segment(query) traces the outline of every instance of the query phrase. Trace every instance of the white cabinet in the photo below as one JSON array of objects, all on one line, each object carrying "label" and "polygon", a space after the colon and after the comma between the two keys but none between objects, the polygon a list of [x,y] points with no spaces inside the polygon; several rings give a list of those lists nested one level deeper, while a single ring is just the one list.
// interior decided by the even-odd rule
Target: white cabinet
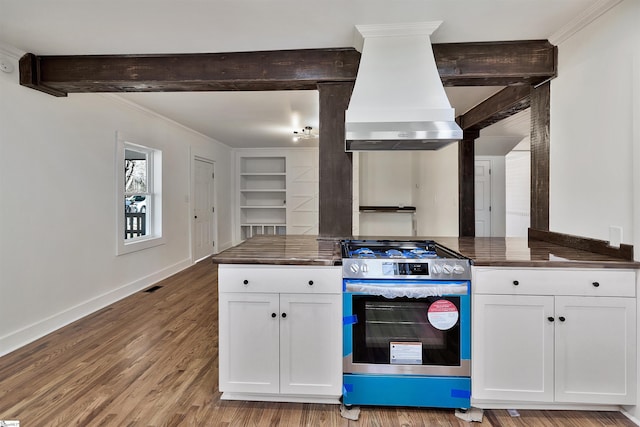
[{"label": "white cabinet", "polygon": [[342,324],[341,267],[266,266],[262,265],[219,265],[219,387],[224,399],[287,401],[300,402],[338,403],[342,392]]},{"label": "white cabinet", "polygon": [[636,321],[635,272],[631,270],[508,269],[475,268],[473,285],[472,404],[479,406],[489,403],[502,402],[536,403],[551,408],[555,405],[610,405],[635,404],[636,388]]},{"label": "white cabinet", "polygon": [[219,334],[220,390],[234,392],[279,393],[279,294],[245,293],[219,293]]},{"label": "white cabinet", "polygon": [[555,328],[555,400],[559,402],[579,402],[603,404],[635,404],[636,352],[636,303],[634,298],[582,297],[556,297],[555,302],[556,323]]},{"label": "white cabinet", "polygon": [[553,402],[553,324],[547,323],[546,318],[553,315],[553,297],[509,295],[474,295],[473,300],[472,319],[472,397],[477,399],[518,400],[536,402]]}]

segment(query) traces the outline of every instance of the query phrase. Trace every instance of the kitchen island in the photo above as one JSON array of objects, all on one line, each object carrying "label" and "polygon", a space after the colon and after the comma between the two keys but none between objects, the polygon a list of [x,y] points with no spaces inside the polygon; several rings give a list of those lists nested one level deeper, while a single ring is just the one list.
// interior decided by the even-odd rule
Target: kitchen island
[{"label": "kitchen island", "polygon": [[[536,240],[509,238],[407,237],[403,239],[431,239],[473,260],[472,295],[472,405],[487,408],[619,409],[620,405],[635,405],[637,384],[636,313],[637,273],[640,263]],[[259,236],[212,257],[219,265],[220,317],[220,389],[228,399],[326,402],[337,403],[341,392],[341,260],[339,239],[319,239],[314,236]],[[302,320],[294,323],[294,312]],[[270,378],[260,378],[268,371]]]}]

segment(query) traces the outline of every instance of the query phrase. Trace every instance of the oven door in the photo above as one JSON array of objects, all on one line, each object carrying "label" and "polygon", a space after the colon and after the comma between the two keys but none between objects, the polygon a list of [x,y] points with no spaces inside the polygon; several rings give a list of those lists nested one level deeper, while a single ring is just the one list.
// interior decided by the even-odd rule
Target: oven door
[{"label": "oven door", "polygon": [[468,281],[359,280],[345,279],[344,284],[344,373],[397,374],[445,376],[470,376],[470,294]]}]

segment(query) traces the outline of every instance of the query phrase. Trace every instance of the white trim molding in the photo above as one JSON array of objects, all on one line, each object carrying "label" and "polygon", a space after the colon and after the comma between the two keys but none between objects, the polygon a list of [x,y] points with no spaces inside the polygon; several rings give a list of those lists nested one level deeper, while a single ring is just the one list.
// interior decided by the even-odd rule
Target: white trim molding
[{"label": "white trim molding", "polygon": [[622,0],[599,0],[590,7],[586,9],[580,14],[549,37],[549,42],[556,46],[568,39],[583,28],[618,4],[622,2]]}]

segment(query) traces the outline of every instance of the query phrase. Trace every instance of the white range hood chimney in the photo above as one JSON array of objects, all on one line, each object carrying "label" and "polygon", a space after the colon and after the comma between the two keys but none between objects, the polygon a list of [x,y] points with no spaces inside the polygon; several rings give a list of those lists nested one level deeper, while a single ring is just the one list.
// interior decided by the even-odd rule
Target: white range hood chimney
[{"label": "white range hood chimney", "polygon": [[356,25],[356,49],[361,48],[361,60],[349,106],[346,112],[346,151],[399,150],[435,150],[462,139],[462,130],[455,122],[455,113],[448,100],[436,66],[429,37],[440,25],[441,21],[416,23],[380,25]]}]

